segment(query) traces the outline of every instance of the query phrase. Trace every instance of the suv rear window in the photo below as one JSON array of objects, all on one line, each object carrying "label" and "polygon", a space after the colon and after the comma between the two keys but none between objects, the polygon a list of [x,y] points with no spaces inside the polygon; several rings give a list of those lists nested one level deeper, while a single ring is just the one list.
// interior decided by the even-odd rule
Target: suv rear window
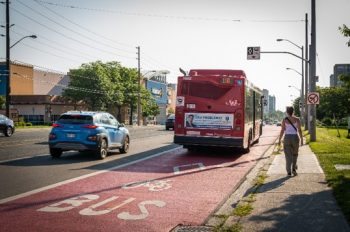
[{"label": "suv rear window", "polygon": [[92,124],[93,122],[93,117],[89,115],[63,115],[58,119],[58,123],[67,124]]}]

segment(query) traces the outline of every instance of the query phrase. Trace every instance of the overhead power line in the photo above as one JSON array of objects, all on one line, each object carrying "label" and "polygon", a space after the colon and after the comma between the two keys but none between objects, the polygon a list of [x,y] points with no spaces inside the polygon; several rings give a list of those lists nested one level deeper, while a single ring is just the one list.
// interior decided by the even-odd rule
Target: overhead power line
[{"label": "overhead power line", "polygon": [[61,27],[77,35],[101,45],[117,50],[128,53],[133,53],[133,52],[122,49],[117,48],[109,45],[110,44],[103,43],[102,41],[98,41],[92,38],[77,31],[70,28],[63,24],[58,22],[47,16],[35,9],[22,2],[19,0],[17,0],[17,2],[41,16],[52,22]]},{"label": "overhead power line", "polygon": [[[35,32],[28,30],[24,27],[18,24],[16,24],[16,29],[17,27],[27,32],[30,34],[34,34],[38,35],[38,39],[33,41],[38,41],[45,40],[51,43],[52,44],[54,44],[59,45],[55,47],[65,48],[69,51],[74,51],[81,55],[84,55],[91,58],[96,59],[96,57],[94,57],[89,54],[84,52],[85,51],[78,50],[73,47],[69,47],[62,43],[60,43],[58,42],[48,38],[42,34],[39,34]],[[17,34],[19,34],[19,33],[12,30],[11,31]],[[57,48],[56,49],[57,51]]]},{"label": "overhead power line", "polygon": [[91,46],[91,44],[84,43],[83,41],[80,41],[72,37],[66,35],[36,20],[26,15],[18,10],[13,8],[14,7],[10,7],[11,9],[24,17],[40,25],[45,28],[62,36],[68,39],[76,42],[85,46],[99,51],[102,52],[114,55],[115,56],[131,59],[135,59],[135,57],[126,56],[117,54],[109,51]]},{"label": "overhead power line", "polygon": [[74,9],[84,10],[101,12],[106,13],[117,14],[122,15],[137,16],[150,17],[165,18],[172,19],[191,20],[212,21],[219,21],[236,22],[240,22],[240,20],[238,19],[233,19],[217,18],[199,17],[179,16],[164,15],[158,14],[140,13],[121,11],[111,10],[107,9],[89,8],[76,6],[72,5],[68,5],[56,3],[48,2],[47,1],[35,0],[44,4],[54,5],[55,6]]},{"label": "overhead power line", "polygon": [[142,17],[152,17],[170,19],[186,20],[203,21],[210,21],[233,22],[257,22],[261,23],[266,22],[270,23],[273,22],[292,22],[290,23],[300,22],[304,21],[304,19],[300,20],[289,19],[283,20],[268,19],[264,20],[258,20],[260,19],[252,20],[232,19],[228,18],[224,18],[204,17],[182,16],[170,15],[155,14],[147,13],[131,12],[114,10],[98,8],[91,8],[83,7],[72,5],[68,5],[64,4],[56,3],[40,0],[35,0],[33,1],[39,2],[43,4],[51,5],[59,7],[74,9],[81,10],[93,11],[98,12],[114,14],[123,15]]},{"label": "overhead power line", "polygon": [[[68,54],[73,56],[78,57],[85,59],[90,59],[94,57],[87,58],[86,56],[82,56],[81,54],[76,54],[72,52],[69,49],[68,51],[66,50],[61,49],[56,46],[54,46],[51,44],[46,43],[41,40],[42,41],[33,40],[33,42],[49,47],[51,49],[56,50],[65,54]],[[11,30],[12,33],[22,36],[26,36],[24,34],[16,32],[17,31]]]},{"label": "overhead power line", "polygon": [[[76,26],[94,35],[109,41],[119,45],[124,46],[130,48],[135,46],[124,43],[118,42],[109,38],[106,37],[91,30],[75,22],[74,22],[68,18],[61,14],[60,14],[46,6],[45,5],[45,4],[40,1],[36,0],[34,0],[37,4],[41,4],[40,5],[48,10],[61,18],[62,18]],[[133,52],[127,51],[127,52],[131,53],[135,53]]]}]

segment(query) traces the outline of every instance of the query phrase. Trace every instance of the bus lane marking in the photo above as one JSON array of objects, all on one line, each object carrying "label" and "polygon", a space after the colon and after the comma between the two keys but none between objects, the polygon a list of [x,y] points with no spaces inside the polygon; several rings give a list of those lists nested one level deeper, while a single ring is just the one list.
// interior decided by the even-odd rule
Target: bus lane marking
[{"label": "bus lane marking", "polygon": [[[194,163],[192,164],[186,164],[173,167],[174,173],[174,175],[177,175],[181,173],[186,173],[193,172],[195,170],[203,170],[205,169],[205,165],[204,167],[203,163]],[[186,170],[184,171],[179,170],[182,168],[186,168]],[[192,168],[188,169],[188,167],[194,167],[197,166],[197,168],[193,168],[192,170]]]},{"label": "bus lane marking", "polygon": [[0,204],[2,204],[19,199],[26,197],[45,191],[61,186],[67,184],[71,183],[101,174],[106,173],[110,171],[115,170],[129,166],[156,157],[172,152],[177,152],[182,150],[184,148],[180,147],[177,147],[172,149],[165,151],[143,158],[123,164],[112,167],[104,170],[98,171],[81,176],[67,180],[63,181],[50,185],[36,189],[23,193],[9,197],[2,199],[0,199]]},{"label": "bus lane marking", "polygon": [[[57,213],[62,212],[69,211],[82,205],[89,202],[99,199],[100,197],[99,195],[88,194],[69,198],[61,201],[39,209],[36,211],[51,213]],[[120,196],[113,196],[100,202],[94,204],[90,206],[79,211],[79,214],[85,216],[97,216],[107,214],[111,212],[136,200],[136,198],[131,197],[112,207],[108,207],[104,209],[97,210],[95,209],[105,205],[107,205],[111,202],[117,200]],[[150,214],[145,205],[154,205],[160,208],[164,207],[166,204],[166,202],[158,200],[146,200],[138,203],[138,207],[141,213],[139,214],[132,214],[129,212],[123,211],[117,214],[117,218],[124,220],[142,220],[147,218]]]},{"label": "bus lane marking", "polygon": [[131,182],[123,185],[122,188],[123,189],[129,189],[133,188],[144,187],[148,188],[149,191],[160,191],[168,189],[172,187],[172,184],[169,182],[172,182],[172,180],[158,180],[153,179],[149,180],[135,182]]}]

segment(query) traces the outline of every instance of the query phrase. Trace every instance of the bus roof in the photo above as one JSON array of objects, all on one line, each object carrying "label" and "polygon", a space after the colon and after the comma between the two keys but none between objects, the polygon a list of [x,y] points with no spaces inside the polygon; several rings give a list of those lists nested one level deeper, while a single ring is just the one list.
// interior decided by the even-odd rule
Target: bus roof
[{"label": "bus roof", "polygon": [[245,79],[245,74],[243,70],[237,70],[219,69],[193,69],[189,71],[189,76],[204,76],[209,75],[216,76],[214,75],[221,76],[235,76],[244,77]]}]

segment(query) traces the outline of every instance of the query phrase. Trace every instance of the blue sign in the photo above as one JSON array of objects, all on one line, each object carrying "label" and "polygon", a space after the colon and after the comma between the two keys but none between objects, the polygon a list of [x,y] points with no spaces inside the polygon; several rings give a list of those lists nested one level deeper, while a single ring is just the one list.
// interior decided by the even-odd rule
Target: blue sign
[{"label": "blue sign", "polygon": [[164,83],[148,80],[147,83],[147,89],[151,94],[156,101],[157,104],[167,104],[167,91],[166,84]]},{"label": "blue sign", "polygon": [[6,82],[8,73],[7,69],[6,64],[0,64],[0,96],[5,96],[6,94],[6,90],[7,84],[6,86],[7,80]]}]

